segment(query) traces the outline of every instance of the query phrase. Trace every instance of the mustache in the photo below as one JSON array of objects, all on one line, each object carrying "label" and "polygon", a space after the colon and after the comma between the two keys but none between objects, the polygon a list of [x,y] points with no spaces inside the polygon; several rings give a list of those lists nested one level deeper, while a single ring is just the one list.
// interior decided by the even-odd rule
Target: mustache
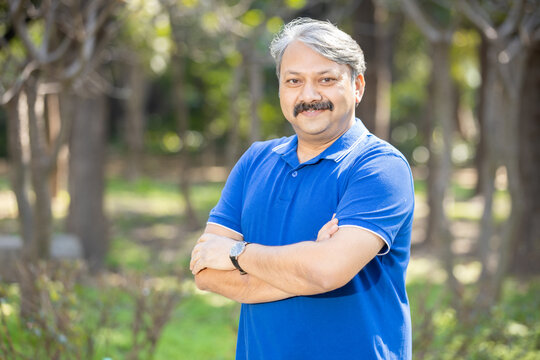
[{"label": "mustache", "polygon": [[299,113],[303,111],[312,110],[328,110],[333,111],[334,106],[332,102],[328,100],[324,101],[308,103],[302,102],[295,105],[294,108],[294,117],[297,117]]}]

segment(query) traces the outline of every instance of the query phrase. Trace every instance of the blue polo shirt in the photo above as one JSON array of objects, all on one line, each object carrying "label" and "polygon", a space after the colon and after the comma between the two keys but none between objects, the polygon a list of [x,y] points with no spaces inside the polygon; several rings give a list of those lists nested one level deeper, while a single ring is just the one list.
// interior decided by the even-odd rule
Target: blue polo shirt
[{"label": "blue polo shirt", "polygon": [[370,262],[345,286],[327,293],[311,296],[298,296],[279,301],[257,304],[241,304],[236,359],[278,360],[301,359],[411,359],[411,332],[409,304],[405,288],[405,275],[410,253],[410,239],[413,215],[414,195],[412,176],[406,159],[392,146],[369,133],[358,118],[353,126],[320,155],[304,163],[298,161],[296,136],[254,143],[241,158],[231,172],[218,203],[209,215],[209,222],[223,226],[243,235],[246,241],[273,246],[317,239],[318,230],[336,214],[340,227],[351,226],[363,228],[380,236],[386,244],[378,255]]}]

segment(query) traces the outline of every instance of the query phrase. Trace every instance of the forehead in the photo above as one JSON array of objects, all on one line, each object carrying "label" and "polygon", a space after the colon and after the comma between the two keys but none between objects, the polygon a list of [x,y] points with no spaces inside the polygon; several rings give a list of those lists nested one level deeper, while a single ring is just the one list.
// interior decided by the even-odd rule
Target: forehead
[{"label": "forehead", "polygon": [[297,40],[288,45],[283,55],[281,63],[280,72],[281,75],[285,75],[289,73],[301,74],[318,73],[326,72],[343,73],[348,72],[348,65],[337,63],[325,57],[302,42]]}]

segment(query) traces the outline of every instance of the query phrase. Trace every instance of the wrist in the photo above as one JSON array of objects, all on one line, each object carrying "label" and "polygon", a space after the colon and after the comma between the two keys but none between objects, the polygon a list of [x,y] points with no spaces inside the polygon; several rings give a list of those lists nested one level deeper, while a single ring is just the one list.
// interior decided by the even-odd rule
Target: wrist
[{"label": "wrist", "polygon": [[244,253],[246,248],[249,243],[244,241],[240,241],[240,242],[235,243],[230,250],[229,255],[229,257],[233,265],[236,269],[240,271],[240,274],[244,275],[248,273],[244,271],[244,270],[240,265],[238,261],[239,257]]}]

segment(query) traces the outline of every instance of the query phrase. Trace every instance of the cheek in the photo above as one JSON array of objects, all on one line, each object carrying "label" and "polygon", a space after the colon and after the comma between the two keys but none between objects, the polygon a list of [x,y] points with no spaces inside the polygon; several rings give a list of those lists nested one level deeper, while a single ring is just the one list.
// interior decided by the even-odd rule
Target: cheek
[{"label": "cheek", "polygon": [[295,105],[290,96],[287,96],[287,94],[280,93],[280,97],[279,98],[281,107],[283,112],[292,112],[292,109],[294,106]]}]

